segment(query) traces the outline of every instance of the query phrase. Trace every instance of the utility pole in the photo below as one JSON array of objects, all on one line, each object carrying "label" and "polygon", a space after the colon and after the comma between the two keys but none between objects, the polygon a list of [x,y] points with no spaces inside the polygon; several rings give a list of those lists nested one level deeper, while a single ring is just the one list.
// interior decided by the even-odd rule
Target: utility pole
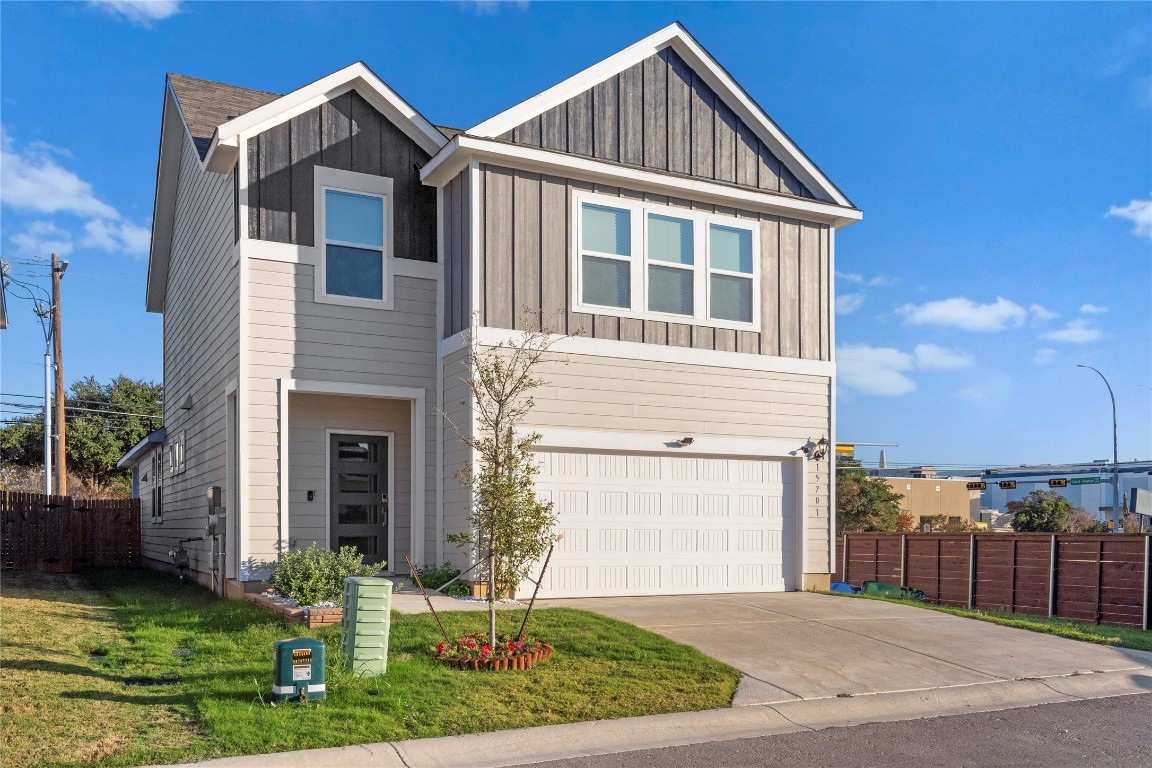
[{"label": "utility pole", "polygon": [[56,494],[62,496],[67,495],[67,482],[65,448],[65,400],[61,324],[61,296],[60,283],[68,265],[67,261],[60,262],[59,255],[52,253],[52,318],[55,376],[55,411],[54,415],[56,436],[55,455],[56,476],[55,480]]}]

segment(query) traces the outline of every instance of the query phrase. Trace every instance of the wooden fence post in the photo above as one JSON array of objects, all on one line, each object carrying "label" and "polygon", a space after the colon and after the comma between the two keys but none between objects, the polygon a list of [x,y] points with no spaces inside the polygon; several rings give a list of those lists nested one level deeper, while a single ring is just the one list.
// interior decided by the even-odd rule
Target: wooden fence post
[{"label": "wooden fence post", "polygon": [[1150,569],[1152,558],[1152,535],[1145,536],[1144,561],[1144,587],[1142,615],[1142,624],[1145,631],[1150,630],[1150,608],[1149,603],[1152,602],[1152,592],[1150,592]]},{"label": "wooden fence post", "polygon": [[975,598],[975,569],[976,547],[976,539],[974,534],[970,534],[969,570],[968,591],[968,608],[973,609]]},{"label": "wooden fence post", "polygon": [[901,578],[900,587],[907,587],[907,534],[905,533],[901,535]]},{"label": "wooden fence post", "polygon": [[1096,588],[1096,623],[1100,625],[1102,616],[1101,598],[1102,592],[1102,582],[1104,566],[1104,552],[1105,544],[1102,537],[1098,543],[1097,579]]},{"label": "wooden fence post", "polygon": [[1048,604],[1048,617],[1055,616],[1056,573],[1057,561],[1057,539],[1056,534],[1051,534],[1050,555],[1049,593]]},{"label": "wooden fence post", "polygon": [[849,535],[845,532],[843,536],[842,563],[842,578],[845,583],[850,583],[848,571],[849,553]]},{"label": "wooden fence post", "polygon": [[1013,538],[1012,543],[1011,575],[1010,604],[1010,612],[1015,613],[1016,601],[1017,564],[1017,547],[1018,539]]}]

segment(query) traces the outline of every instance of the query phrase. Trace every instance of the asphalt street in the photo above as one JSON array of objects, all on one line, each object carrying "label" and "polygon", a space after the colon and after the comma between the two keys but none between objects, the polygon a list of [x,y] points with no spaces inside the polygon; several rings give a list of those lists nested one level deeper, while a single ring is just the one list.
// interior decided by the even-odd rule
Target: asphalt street
[{"label": "asphalt street", "polygon": [[745,766],[803,768],[957,768],[974,766],[1057,767],[1095,768],[1099,767],[1152,768],[1152,693],[1038,706],[992,712],[858,726],[579,758],[532,764],[540,768],[739,768]]}]

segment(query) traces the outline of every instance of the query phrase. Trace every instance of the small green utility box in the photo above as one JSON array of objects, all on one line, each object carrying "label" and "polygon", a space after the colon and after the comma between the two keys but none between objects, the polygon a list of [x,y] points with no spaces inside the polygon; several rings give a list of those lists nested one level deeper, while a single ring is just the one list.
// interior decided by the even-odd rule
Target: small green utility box
[{"label": "small green utility box", "polygon": [[275,646],[275,676],[272,695],[274,701],[309,701],[326,699],[325,656],[325,645],[320,641],[309,638],[295,638],[278,642]]},{"label": "small green utility box", "polygon": [[387,579],[375,577],[349,577],[344,580],[341,647],[349,669],[355,673],[372,676],[382,674],[386,671],[390,623],[390,608],[393,583]]}]

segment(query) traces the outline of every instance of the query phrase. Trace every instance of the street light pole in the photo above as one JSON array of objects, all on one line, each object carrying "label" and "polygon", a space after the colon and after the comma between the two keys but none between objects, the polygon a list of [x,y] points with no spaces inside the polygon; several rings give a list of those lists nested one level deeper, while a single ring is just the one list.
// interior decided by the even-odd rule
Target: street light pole
[{"label": "street light pole", "polygon": [[1106,377],[1097,369],[1089,365],[1078,364],[1077,367],[1089,369],[1097,373],[1104,382],[1108,390],[1112,402],[1114,455],[1113,474],[1113,503],[1112,507],[1113,533],[1121,533],[1119,518],[1120,496],[1119,485],[1119,464],[1118,459],[1117,416],[1115,399],[1114,394]]}]

